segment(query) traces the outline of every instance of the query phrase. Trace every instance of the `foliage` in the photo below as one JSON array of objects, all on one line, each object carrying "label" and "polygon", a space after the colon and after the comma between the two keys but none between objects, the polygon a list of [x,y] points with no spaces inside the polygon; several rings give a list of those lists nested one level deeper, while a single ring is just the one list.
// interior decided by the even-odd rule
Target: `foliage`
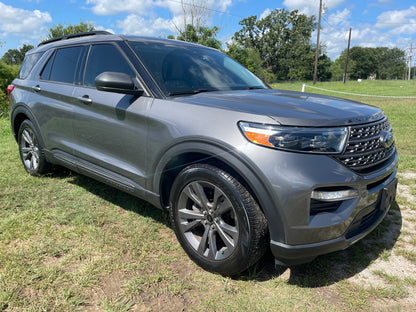
[{"label": "foliage", "polygon": [[394,48],[390,49],[386,47],[380,47],[376,49],[376,55],[378,63],[377,72],[377,77],[380,79],[394,79],[401,78],[403,74],[404,70],[406,66],[405,53],[404,51],[398,48]]},{"label": "foliage", "polygon": [[29,44],[29,45],[24,44],[22,48],[16,49],[10,49],[5,53],[1,59],[3,62],[9,65],[21,65],[23,62],[25,55],[26,52],[34,48],[34,46]]},{"label": "foliage", "polygon": [[66,26],[60,23],[57,25],[54,24],[49,30],[49,32],[47,36],[47,39],[51,39],[59,37],[76,33],[80,33],[85,32],[92,31],[96,30],[93,23],[88,21],[83,23],[82,19],[79,24],[74,24],[76,25],[69,24]]},{"label": "foliage", "polygon": [[7,97],[7,87],[13,80],[17,75],[19,70],[19,66],[17,65],[12,66],[7,64],[0,60],[0,117],[5,116],[9,110],[9,105]]},{"label": "foliage", "polygon": [[332,76],[331,67],[332,66],[332,62],[330,58],[325,54],[324,54],[320,56],[319,56],[318,60],[317,75],[317,79],[320,81],[327,81],[331,80]]},{"label": "foliage", "polygon": [[[222,45],[221,41],[215,38],[220,29],[216,26],[211,28],[202,26],[198,27],[198,28],[190,24],[187,24],[186,33],[186,37],[183,31],[177,36],[177,40],[185,41],[199,44],[217,49],[220,49]],[[174,36],[169,36],[168,39],[174,39]]]},{"label": "foliage", "polygon": [[256,50],[252,48],[247,49],[243,48],[234,42],[230,43],[227,43],[227,54],[234,59],[244,66],[267,83],[275,82],[275,75],[269,72],[265,69],[263,67],[264,62],[261,60],[260,53]]},{"label": "foliage", "polygon": [[[372,75],[376,75],[376,79],[394,79],[401,78],[405,69],[406,64],[404,51],[397,48],[392,49],[385,47],[371,48],[354,46],[350,51],[348,69],[348,77],[351,79],[366,79]],[[334,80],[341,80],[343,76],[346,54],[346,50],[344,50],[339,58],[334,63],[332,71]]]},{"label": "foliage", "polygon": [[[341,54],[339,58],[338,58],[332,63],[331,68],[332,80],[334,80],[338,81],[343,80],[345,70],[345,66],[347,49],[345,49]],[[354,60],[350,59],[349,59],[348,63],[347,72],[347,78],[348,80],[351,75],[351,73],[355,72],[355,70],[356,64]]]},{"label": "foliage", "polygon": [[311,35],[316,26],[315,17],[309,17],[303,14],[299,14],[297,10],[292,11],[288,11],[284,9],[276,9],[267,16],[261,19],[256,16],[251,16],[240,21],[242,29],[234,34],[233,39],[236,43],[243,48],[256,50],[264,61],[263,68],[276,75],[276,78],[280,80],[307,79],[313,71],[314,53],[310,43]]}]

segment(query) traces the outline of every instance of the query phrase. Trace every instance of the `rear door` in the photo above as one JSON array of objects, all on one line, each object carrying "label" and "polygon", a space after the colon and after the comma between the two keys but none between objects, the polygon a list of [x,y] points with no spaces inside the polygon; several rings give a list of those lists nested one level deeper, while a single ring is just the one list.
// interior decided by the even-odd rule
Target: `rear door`
[{"label": "rear door", "polygon": [[54,152],[59,150],[71,153],[74,142],[74,134],[72,124],[73,116],[74,118],[72,104],[73,100],[74,84],[76,80],[82,59],[82,55],[85,47],[79,46],[60,48],[52,52],[47,62],[39,74],[39,80],[33,80],[31,88],[35,94],[32,109],[37,120],[45,146],[49,150]]},{"label": "rear door", "polygon": [[95,44],[90,46],[81,85],[76,87],[74,91],[75,104],[74,109],[75,118],[73,120],[74,133],[76,138],[76,144],[74,148],[74,154],[86,162],[97,165],[101,168],[128,178],[143,187],[145,183],[144,176],[144,171],[146,159],[146,148],[147,127],[146,116],[153,99],[144,95],[140,97],[96,90],[94,79],[100,74],[105,71],[126,73],[138,83],[137,73],[122,51],[116,43],[106,43],[104,44]]}]

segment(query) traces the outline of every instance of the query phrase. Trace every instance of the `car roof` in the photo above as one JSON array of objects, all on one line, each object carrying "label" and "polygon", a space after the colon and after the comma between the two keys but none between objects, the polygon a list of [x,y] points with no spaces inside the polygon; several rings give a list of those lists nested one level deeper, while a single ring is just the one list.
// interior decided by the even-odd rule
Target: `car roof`
[{"label": "car roof", "polygon": [[88,43],[111,41],[135,41],[152,43],[156,43],[181,46],[197,47],[210,48],[196,44],[172,39],[168,39],[149,37],[142,36],[122,35],[116,35],[106,31],[90,31],[92,32],[87,32],[72,34],[55,38],[41,42],[37,47],[29,51],[27,54],[42,52],[51,49],[51,48],[77,44]]}]

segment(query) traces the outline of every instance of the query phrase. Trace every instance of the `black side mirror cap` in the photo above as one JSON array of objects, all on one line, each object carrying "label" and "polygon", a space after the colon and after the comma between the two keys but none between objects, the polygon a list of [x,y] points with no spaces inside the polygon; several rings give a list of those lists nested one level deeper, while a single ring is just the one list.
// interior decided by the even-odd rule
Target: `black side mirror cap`
[{"label": "black side mirror cap", "polygon": [[136,87],[134,82],[132,78],[128,75],[124,73],[116,72],[103,72],[95,78],[95,84],[97,89],[101,91],[112,92],[124,94],[130,94],[134,95],[139,96],[143,94],[144,90],[140,88],[140,89]]}]

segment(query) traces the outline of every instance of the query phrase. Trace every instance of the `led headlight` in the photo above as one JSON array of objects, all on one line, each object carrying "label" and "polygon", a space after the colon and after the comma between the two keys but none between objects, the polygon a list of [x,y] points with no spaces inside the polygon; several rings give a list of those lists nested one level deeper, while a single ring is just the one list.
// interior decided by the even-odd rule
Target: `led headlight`
[{"label": "led headlight", "polygon": [[268,125],[245,122],[239,122],[239,127],[248,140],[256,144],[284,150],[309,153],[336,154],[341,153],[344,149],[348,136],[348,127],[334,128],[313,128],[291,127]]}]

